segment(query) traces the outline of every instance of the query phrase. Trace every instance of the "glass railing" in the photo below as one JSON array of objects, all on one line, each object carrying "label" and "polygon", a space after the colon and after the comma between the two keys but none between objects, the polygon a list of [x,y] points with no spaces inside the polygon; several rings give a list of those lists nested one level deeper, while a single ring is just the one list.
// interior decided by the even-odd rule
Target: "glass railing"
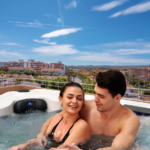
[{"label": "glass railing", "polygon": [[[40,87],[50,89],[54,89],[59,90],[63,87],[62,86],[66,84],[68,82],[62,82],[47,80],[37,79],[21,78],[0,78],[0,87],[10,86],[21,85],[25,85],[29,86]],[[126,92],[124,96],[125,99],[133,99],[146,101],[150,101],[150,89],[133,88],[127,88]],[[81,83],[82,86],[85,92],[85,93],[94,94],[94,89],[95,85],[93,84],[89,84]]]}]

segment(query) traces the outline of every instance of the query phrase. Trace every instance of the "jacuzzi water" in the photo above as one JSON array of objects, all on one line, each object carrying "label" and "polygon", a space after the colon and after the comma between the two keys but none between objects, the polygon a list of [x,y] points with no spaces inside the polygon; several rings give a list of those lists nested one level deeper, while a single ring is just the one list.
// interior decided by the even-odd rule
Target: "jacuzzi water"
[{"label": "jacuzzi water", "polygon": [[[36,137],[36,136],[44,122],[49,118],[59,112],[37,112],[35,113],[27,114],[10,116],[6,118],[0,118],[0,150],[7,150],[11,147],[15,145],[21,144],[30,139]],[[134,141],[134,147],[135,145],[138,147],[143,147],[143,149],[141,150],[149,150],[150,148],[150,117],[148,117],[140,116],[141,125],[137,136]],[[103,144],[103,141],[112,141],[113,137],[106,137],[106,136],[102,139],[98,139],[97,136],[99,135],[92,135],[91,142],[92,140],[96,143],[92,145],[90,149],[94,150],[94,147],[92,146],[98,146],[102,147],[106,144]],[[33,147],[29,149],[32,150],[44,150],[43,148],[37,147]],[[99,138],[102,137],[100,134]],[[96,141],[97,139],[97,143]]]}]

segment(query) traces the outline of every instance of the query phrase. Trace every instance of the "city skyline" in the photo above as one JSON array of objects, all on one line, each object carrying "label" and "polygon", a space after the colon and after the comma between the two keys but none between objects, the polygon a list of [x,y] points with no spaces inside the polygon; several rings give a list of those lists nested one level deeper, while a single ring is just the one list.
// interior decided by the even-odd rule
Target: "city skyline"
[{"label": "city skyline", "polygon": [[141,0],[134,1],[134,0],[113,0],[90,1],[68,0],[64,1],[60,0],[49,1],[33,0],[29,2],[16,0],[16,1],[7,0],[0,2],[0,46],[0,62],[17,61],[20,59],[32,59],[47,63],[61,61],[66,65],[110,65],[114,66],[127,65],[150,65],[150,22],[149,18],[150,14],[150,0],[143,1]]}]

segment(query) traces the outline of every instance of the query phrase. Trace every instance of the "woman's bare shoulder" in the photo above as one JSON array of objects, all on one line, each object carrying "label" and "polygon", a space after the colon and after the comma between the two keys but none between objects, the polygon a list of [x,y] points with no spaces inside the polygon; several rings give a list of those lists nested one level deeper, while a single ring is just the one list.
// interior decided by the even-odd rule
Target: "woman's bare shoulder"
[{"label": "woman's bare shoulder", "polygon": [[89,138],[91,134],[90,128],[88,123],[84,120],[80,118],[76,123],[74,126],[74,132],[79,133],[82,135],[83,133],[87,139],[88,138]]},{"label": "woman's bare shoulder", "polygon": [[60,113],[58,113],[48,119],[52,120],[50,121],[55,121],[56,119],[56,121],[61,119],[63,116],[61,111]]},{"label": "woman's bare shoulder", "polygon": [[44,123],[42,127],[44,126],[48,126],[52,123],[56,124],[54,123],[62,117],[62,113],[61,112],[57,114],[53,116],[52,116]]},{"label": "woman's bare shoulder", "polygon": [[84,119],[80,118],[77,122],[78,126],[86,127],[90,126],[88,124]]}]

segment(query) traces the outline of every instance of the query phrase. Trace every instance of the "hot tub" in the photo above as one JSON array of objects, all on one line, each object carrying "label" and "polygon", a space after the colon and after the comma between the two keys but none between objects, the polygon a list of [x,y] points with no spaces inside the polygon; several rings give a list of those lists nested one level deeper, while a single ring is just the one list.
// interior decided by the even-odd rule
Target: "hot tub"
[{"label": "hot tub", "polygon": [[[34,138],[38,133],[41,127],[46,120],[57,113],[59,112],[57,111],[53,112],[37,112],[29,114],[16,114],[11,116],[5,117],[7,118],[1,117],[0,120],[0,124],[1,122],[0,129],[0,136],[3,138],[0,138],[0,150],[9,150],[7,149],[15,145],[17,145],[23,143],[28,140]],[[141,125],[136,138],[135,139],[133,145],[135,145],[138,147],[143,147],[145,148],[141,150],[149,150],[150,146],[150,129],[149,131],[150,125],[150,117],[146,117],[140,116],[139,118],[141,122]],[[44,148],[38,147],[32,147],[34,148],[30,148],[30,150],[44,150]],[[102,141],[98,143],[101,143],[101,145],[103,141]],[[105,139],[106,141],[106,136]]]}]

